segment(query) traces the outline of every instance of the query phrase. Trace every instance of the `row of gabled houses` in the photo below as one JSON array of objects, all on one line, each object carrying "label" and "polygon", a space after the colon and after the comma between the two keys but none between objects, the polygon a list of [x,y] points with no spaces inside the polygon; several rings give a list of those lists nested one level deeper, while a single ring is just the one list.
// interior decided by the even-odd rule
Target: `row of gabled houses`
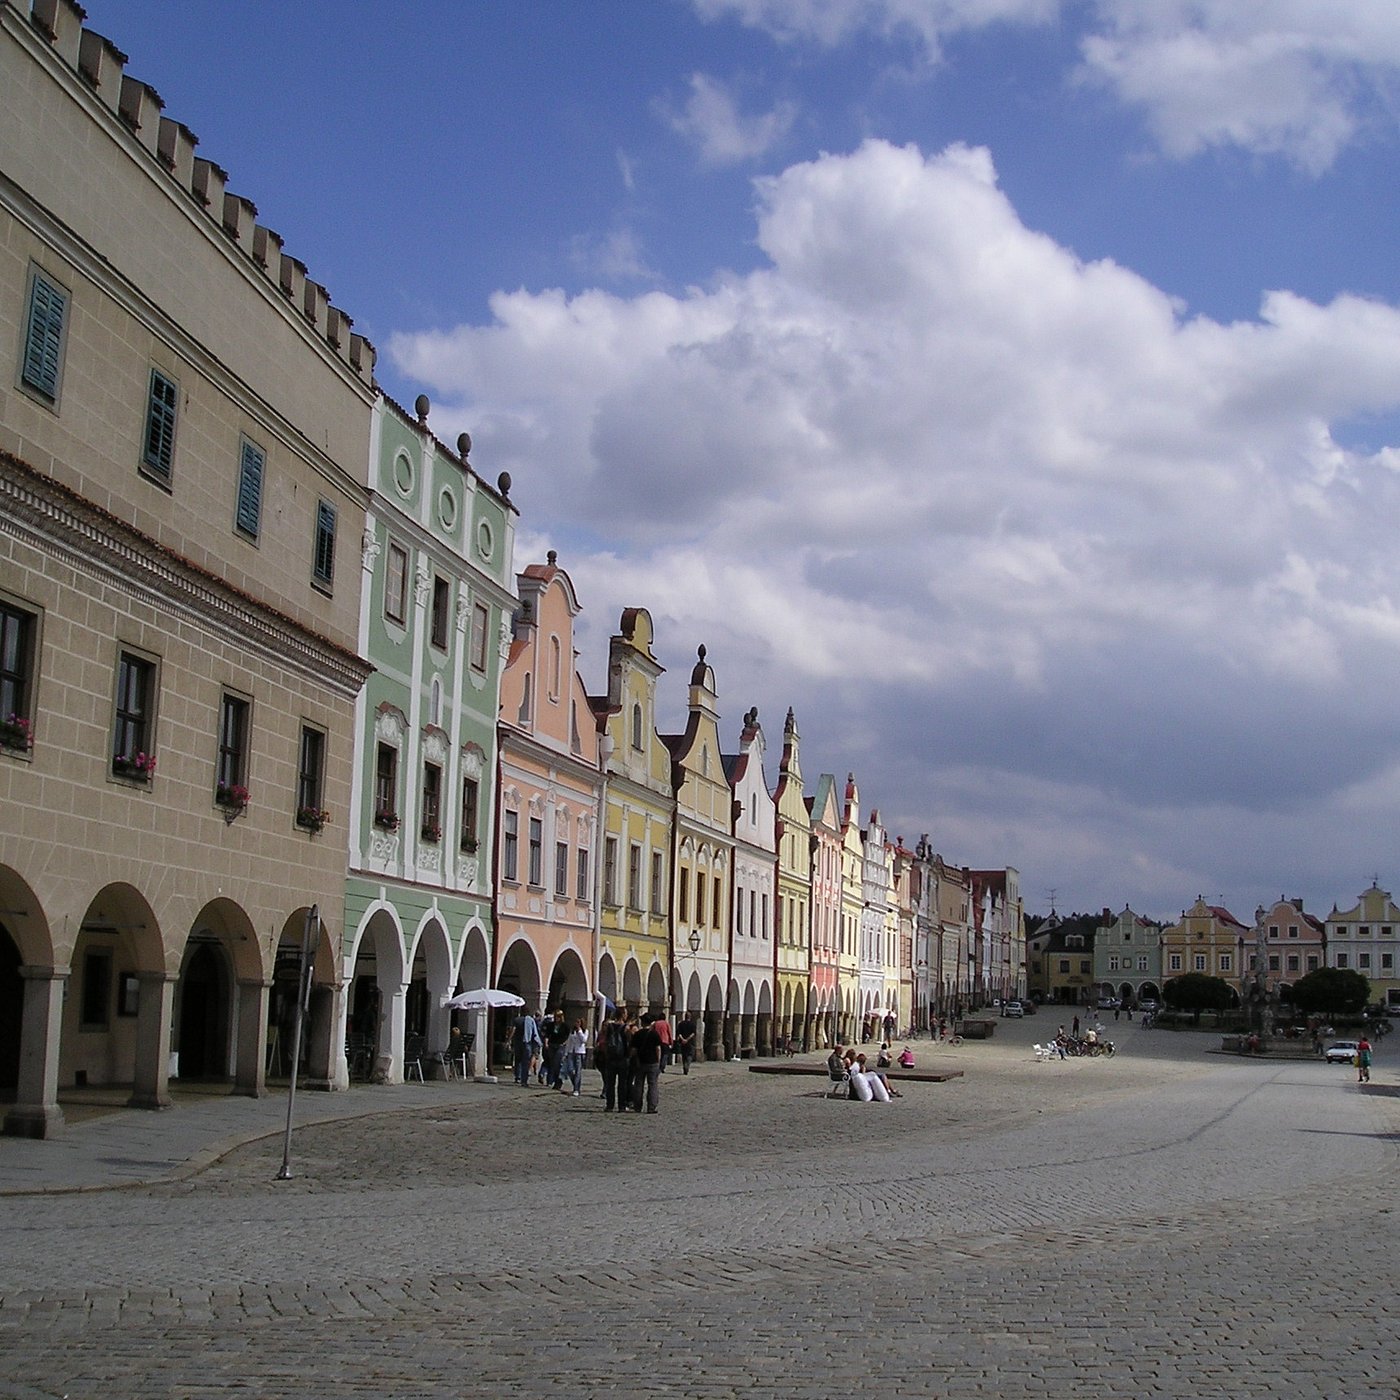
[{"label": "row of gabled houses", "polygon": [[[7,1131],[44,1137],[63,1125],[58,1091],[126,1084],[134,1105],[165,1107],[173,1080],[225,1079],[249,1095],[287,1071],[303,945],[312,955],[303,1069],[313,1084],[337,1088],[355,1071],[398,1079],[407,1043],[446,1043],[450,994],[489,986],[514,991],[531,1007],[591,1015],[608,1002],[698,1019],[710,1056],[852,1037],[876,1023],[916,1024],[1023,986],[1025,959],[1015,870],[973,871],[890,835],[851,777],[803,784],[797,716],[788,713],[775,775],[756,709],[725,730],[714,669],[699,647],[683,705],[666,695],[650,614],[641,606],[623,612],[595,693],[581,680],[573,635],[582,604],[556,556],[517,569],[511,480],[475,470],[465,433],[450,448],[432,433],[426,397],[405,412],[374,381],[375,350],[242,194],[72,0],[0,0],[0,82],[12,119],[0,125],[0,1080]],[[483,1060],[496,1028],[475,1021]]]},{"label": "row of gabled houses", "polygon": [[1117,916],[1105,908],[1102,918],[1062,920],[1054,916],[1032,928],[1028,941],[1028,980],[1032,994],[1055,1004],[1086,1005],[1110,998],[1129,1006],[1159,999],[1165,981],[1191,972],[1221,979],[1232,987],[1242,1004],[1261,993],[1286,999],[1289,989],[1306,974],[1328,968],[1357,971],[1369,980],[1374,1002],[1400,1006],[1400,911],[1389,893],[1375,882],[1347,909],[1335,905],[1325,919],[1308,913],[1301,899],[1280,899],[1270,906],[1259,906],[1248,926],[1224,907],[1199,898],[1172,925],[1152,921],[1125,907]]}]

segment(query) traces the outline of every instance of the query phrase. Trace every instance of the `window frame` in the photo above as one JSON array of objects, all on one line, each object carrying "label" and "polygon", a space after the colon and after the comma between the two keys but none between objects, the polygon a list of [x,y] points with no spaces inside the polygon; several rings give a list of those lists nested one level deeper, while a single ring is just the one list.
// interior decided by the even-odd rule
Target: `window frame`
[{"label": "window frame", "polygon": [[462,789],[462,811],[459,844],[462,851],[469,853],[475,853],[479,847],[478,829],[480,818],[480,784],[478,779],[464,775]]},{"label": "window frame", "polygon": [[442,835],[442,796],[443,766],[431,760],[424,760],[422,770],[420,792],[419,830],[421,839],[434,843],[440,842]]},{"label": "window frame", "polygon": [[472,617],[471,652],[469,660],[471,669],[481,673],[488,671],[488,639],[490,628],[490,610],[487,604],[477,602],[473,604]]},{"label": "window frame", "polygon": [[617,907],[617,873],[618,839],[614,834],[605,836],[604,848],[603,895],[605,903],[610,907]]},{"label": "window frame", "polygon": [[567,841],[556,839],[555,849],[554,892],[557,899],[568,899],[569,884],[568,879],[568,857],[569,847]]},{"label": "window frame", "polygon": [[221,792],[232,798],[236,788],[248,788],[249,754],[252,730],[252,701],[249,696],[225,687],[221,690],[219,706],[215,764],[215,800],[219,802]]},{"label": "window frame", "polygon": [[502,852],[501,877],[504,882],[519,884],[519,811],[514,808],[504,808],[502,814]]},{"label": "window frame", "polygon": [[[401,626],[407,625],[407,608],[409,568],[410,562],[408,548],[391,539],[387,543],[386,554],[383,608],[385,618]],[[393,602],[397,596],[397,611]]]},{"label": "window frame", "polygon": [[665,896],[665,876],[664,853],[658,849],[651,852],[651,874],[650,911],[657,914],[664,908]]},{"label": "window frame", "polygon": [[[20,349],[16,368],[15,388],[57,414],[62,397],[68,334],[73,304],[72,290],[39,265],[31,262],[20,330]],[[41,283],[57,304],[57,330],[54,334],[48,322],[55,318],[53,304],[45,314],[46,325],[38,326],[38,305]]]},{"label": "window frame", "polygon": [[591,847],[582,843],[577,849],[576,870],[576,897],[581,902],[587,902],[591,899],[590,878]]},{"label": "window frame", "polygon": [[[112,724],[109,734],[108,769],[111,776],[119,781],[146,787],[154,770],[156,729],[160,680],[159,659],[138,648],[119,643],[113,690]],[[139,709],[130,709],[129,676],[140,681]],[[143,769],[134,766],[140,756],[149,756],[150,766]]]},{"label": "window frame", "polygon": [[527,883],[532,888],[543,889],[543,818],[531,815],[527,821]]},{"label": "window frame", "polygon": [[298,745],[296,802],[297,819],[304,825],[320,825],[324,823],[327,815],[324,808],[327,731],[322,727],[301,721]]},{"label": "window frame", "polygon": [[266,476],[267,450],[246,435],[240,435],[237,480],[235,496],[234,528],[236,534],[254,544],[259,542],[261,534],[261,512]]},{"label": "window frame", "polygon": [[435,572],[432,576],[431,592],[429,640],[431,645],[440,650],[447,650],[449,638],[451,585],[448,579]]},{"label": "window frame", "polygon": [[315,514],[311,576],[311,585],[319,591],[329,593],[333,591],[338,513],[335,506],[323,497],[318,497]]},{"label": "window frame", "polygon": [[25,757],[32,751],[34,724],[37,712],[38,660],[42,653],[42,611],[29,606],[8,594],[0,591],[0,721],[8,726],[12,715],[16,723],[15,738],[24,737],[24,745],[6,743],[0,746],[0,752]]},{"label": "window frame", "polygon": [[390,831],[397,830],[399,823],[398,782],[399,751],[396,745],[379,740],[376,745],[375,758],[372,819],[374,825]]},{"label": "window frame", "polygon": [[[139,468],[142,475],[165,490],[172,487],[175,445],[179,421],[180,391],[179,381],[157,366],[152,364],[149,375],[146,408]],[[168,389],[171,401],[168,405],[157,399],[157,380]],[[158,433],[164,445],[163,454],[159,445],[153,450],[152,439]]]},{"label": "window frame", "polygon": [[642,893],[642,846],[640,842],[629,842],[628,855],[628,881],[627,894],[629,911],[636,913],[645,912],[641,901]]}]

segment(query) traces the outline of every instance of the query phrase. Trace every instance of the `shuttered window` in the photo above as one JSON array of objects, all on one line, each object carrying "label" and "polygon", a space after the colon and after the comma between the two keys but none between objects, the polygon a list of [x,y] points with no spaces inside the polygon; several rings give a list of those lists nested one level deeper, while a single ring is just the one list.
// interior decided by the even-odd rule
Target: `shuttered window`
[{"label": "shuttered window", "polygon": [[265,458],[263,450],[245,438],[241,443],[239,479],[236,514],[236,528],[251,539],[257,539],[259,532]]},{"label": "shuttered window", "polygon": [[178,385],[155,368],[151,370],[144,447],[142,462],[148,474],[167,484],[171,480],[178,396]]},{"label": "shuttered window", "polygon": [[317,583],[329,587],[333,580],[336,516],[335,507],[324,501],[318,502],[313,566],[313,577]]},{"label": "shuttered window", "polygon": [[32,278],[26,337],[21,373],[21,382],[52,405],[57,401],[62,359],[63,337],[69,300],[68,293],[36,270]]}]

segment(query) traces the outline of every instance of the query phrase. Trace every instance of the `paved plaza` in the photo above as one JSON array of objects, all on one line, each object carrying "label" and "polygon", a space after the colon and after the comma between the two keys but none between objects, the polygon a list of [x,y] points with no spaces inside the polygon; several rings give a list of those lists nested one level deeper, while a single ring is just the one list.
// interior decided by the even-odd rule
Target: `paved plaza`
[{"label": "paved plaza", "polygon": [[[0,1197],[0,1394],[23,1397],[630,1395],[641,1396],[1166,1396],[1383,1398],[1400,1397],[1393,1277],[1400,1254],[1395,1170],[1400,1139],[1400,1056],[1382,1041],[1371,1087],[1345,1067],[1206,1054],[1219,1038],[1116,1026],[1117,1057],[1036,1064],[1028,1047],[1053,1028],[1045,1017],[1002,1024],[994,1041],[938,1050],[919,1042],[920,1067],[964,1070],[948,1083],[911,1083],[891,1106],[824,1100],[820,1079],[755,1075],[728,1063],[665,1076],[659,1116],[604,1115],[599,1101],[509,1085],[427,1085],[310,1097],[309,1114],[336,1116],[295,1133],[292,1181],[273,1181],[282,1153],[275,1101],[218,1101],[158,1115],[115,1114],[72,1127],[69,1145],[0,1142],[0,1189],[145,1180],[144,1186]],[[163,1123],[179,1149],[146,1139],[122,1156],[123,1133],[158,1133]],[[270,1134],[218,1156],[237,1135]],[[53,1181],[42,1183],[44,1151],[54,1152]]]}]

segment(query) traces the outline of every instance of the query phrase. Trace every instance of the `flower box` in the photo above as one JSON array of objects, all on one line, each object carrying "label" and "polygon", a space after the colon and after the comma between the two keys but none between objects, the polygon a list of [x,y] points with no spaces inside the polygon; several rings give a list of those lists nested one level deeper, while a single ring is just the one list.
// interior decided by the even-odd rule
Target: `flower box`
[{"label": "flower box", "polygon": [[302,807],[297,810],[295,818],[296,824],[314,833],[321,831],[330,818],[329,810],[312,807]]},{"label": "flower box", "polygon": [[113,756],[111,766],[114,774],[136,782],[148,782],[153,776],[156,769],[156,758],[154,754],[139,752],[134,755],[120,754]]},{"label": "flower box", "polygon": [[215,803],[236,813],[244,810],[248,804],[250,795],[247,787],[240,784],[228,784],[220,783],[216,786]]},{"label": "flower box", "polygon": [[424,823],[420,829],[420,836],[425,841],[436,843],[441,840],[442,830],[440,825],[435,823]]},{"label": "flower box", "polygon": [[22,752],[27,752],[33,748],[33,724],[27,717],[12,713],[0,721],[0,747]]},{"label": "flower box", "polygon": [[392,812],[375,812],[374,825],[386,831],[394,832],[398,830],[400,823],[398,815]]}]

